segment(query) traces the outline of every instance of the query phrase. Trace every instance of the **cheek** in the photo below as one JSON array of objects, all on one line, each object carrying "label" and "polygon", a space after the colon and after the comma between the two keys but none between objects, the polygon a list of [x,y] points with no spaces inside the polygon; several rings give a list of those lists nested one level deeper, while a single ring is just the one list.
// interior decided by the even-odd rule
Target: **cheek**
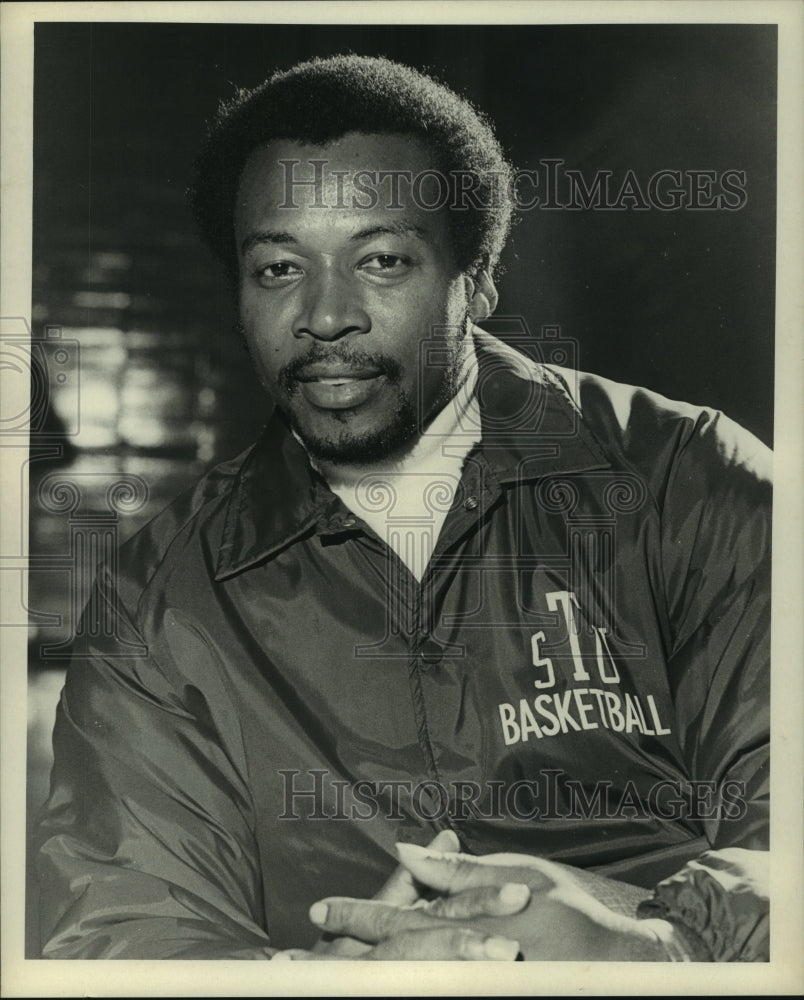
[{"label": "cheek", "polygon": [[244,336],[253,366],[260,382],[264,388],[273,391],[279,370],[285,362],[278,345],[262,331],[256,331],[244,320],[242,327]]},{"label": "cheek", "polygon": [[246,295],[241,295],[239,308],[241,328],[255,363],[261,371],[263,370],[275,372],[284,362],[287,338],[282,336],[282,322],[278,310],[269,311],[261,307],[259,302]]},{"label": "cheek", "polygon": [[462,327],[468,308],[468,301],[462,281],[447,282],[443,280],[435,280],[426,285],[415,288],[404,303],[397,303],[392,315],[394,325],[398,326],[402,324],[415,348],[423,337],[440,339],[453,333],[455,328]]}]

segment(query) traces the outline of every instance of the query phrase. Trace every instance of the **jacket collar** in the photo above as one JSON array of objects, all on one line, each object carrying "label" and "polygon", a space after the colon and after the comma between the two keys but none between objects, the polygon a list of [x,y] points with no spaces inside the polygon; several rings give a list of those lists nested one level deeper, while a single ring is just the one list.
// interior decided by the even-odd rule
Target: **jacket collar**
[{"label": "jacket collar", "polygon": [[478,357],[478,393],[481,412],[482,439],[481,450],[501,483],[516,483],[549,475],[566,474],[608,467],[609,463],[592,433],[585,423],[564,379],[557,371],[529,359],[520,352],[482,331],[476,331],[475,344]]},{"label": "jacket collar", "polygon": [[[543,365],[537,364],[492,336],[475,329],[475,345],[478,362],[477,392],[480,405],[482,440],[478,448],[501,485],[512,485],[549,475],[572,474],[610,466],[560,375]],[[304,535],[318,531],[332,533],[349,530],[348,511],[311,466],[307,454],[276,412],[256,444],[248,454],[239,471],[227,507],[215,578],[221,581],[272,555]]]}]

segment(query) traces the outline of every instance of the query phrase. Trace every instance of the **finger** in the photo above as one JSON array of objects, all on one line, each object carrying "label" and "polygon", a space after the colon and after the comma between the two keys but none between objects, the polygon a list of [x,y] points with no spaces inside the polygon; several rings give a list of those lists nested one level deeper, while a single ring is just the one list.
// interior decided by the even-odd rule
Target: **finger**
[{"label": "finger", "polygon": [[441,926],[442,920],[428,914],[426,908],[401,908],[375,900],[361,900],[344,897],[331,897],[313,904],[309,912],[310,920],[327,934],[345,935],[367,942],[376,944],[397,933],[411,930],[430,929]]},{"label": "finger", "polygon": [[486,935],[462,928],[443,927],[427,930],[405,931],[379,944],[364,955],[365,960],[474,961],[515,961],[520,951],[519,942],[493,935]]},{"label": "finger", "polygon": [[367,948],[359,954],[344,954],[336,952],[330,953],[318,953],[301,949],[288,949],[284,951],[275,953],[272,960],[289,961],[304,961],[361,960],[367,957],[370,950]]},{"label": "finger", "polygon": [[448,927],[403,932],[357,955],[330,953],[315,953],[301,949],[288,949],[274,954],[273,960],[296,961],[346,960],[373,960],[377,961],[412,960],[515,961],[520,952],[519,942],[495,935],[486,935],[465,929]]},{"label": "finger", "polygon": [[325,952],[340,942],[349,942],[349,948],[338,949],[340,953],[360,953],[362,942],[377,943],[398,933],[415,930],[431,930],[450,920],[465,920],[480,917],[511,917],[523,912],[531,898],[528,885],[507,883],[503,886],[485,886],[428,902],[419,901],[411,906],[402,908],[376,900],[361,900],[333,897],[314,904],[310,911],[310,919],[322,930],[323,938],[315,951]]},{"label": "finger", "polygon": [[372,948],[368,945],[360,944],[359,950],[353,950],[337,947],[326,949],[309,951],[304,949],[287,949],[274,954],[271,960],[290,961],[317,961],[346,960],[350,961],[367,959]]},{"label": "finger", "polygon": [[427,845],[427,850],[433,850],[445,853],[454,853],[460,851],[460,842],[457,835],[450,829],[440,831]]},{"label": "finger", "polygon": [[[414,903],[420,896],[411,873],[405,866],[400,864],[373,898],[395,905],[404,906]],[[445,830],[438,833],[427,845],[427,849],[447,853],[460,851],[460,843],[456,834],[450,830]]]},{"label": "finger", "polygon": [[399,908],[374,900],[358,900],[345,897],[332,897],[314,904],[310,911],[310,919],[329,935],[343,935],[370,943],[378,943],[403,933],[420,930],[433,931],[444,927],[447,921],[482,916],[511,916],[522,911],[530,896],[528,886],[511,885],[502,893],[498,887],[483,887],[479,890],[469,890],[450,899],[429,903],[422,907]]},{"label": "finger", "polygon": [[472,888],[493,885],[500,886],[507,882],[526,883],[533,891],[551,887],[556,881],[541,870],[544,866],[539,859],[534,859],[534,864],[524,864],[519,860],[517,865],[506,864],[503,859],[510,856],[500,855],[501,864],[489,863],[488,859],[479,859],[463,854],[444,854],[412,844],[397,844],[396,848],[399,858],[416,880],[441,892],[453,894]]},{"label": "finger", "polygon": [[315,944],[312,950],[314,954],[323,956],[358,957],[370,949],[370,945],[351,937],[325,935]]},{"label": "finger", "polygon": [[488,886],[465,890],[455,895],[440,897],[427,904],[426,909],[431,915],[449,919],[467,919],[479,916],[511,916],[521,912],[527,905],[531,897],[530,887],[522,883],[505,883],[502,887]]}]

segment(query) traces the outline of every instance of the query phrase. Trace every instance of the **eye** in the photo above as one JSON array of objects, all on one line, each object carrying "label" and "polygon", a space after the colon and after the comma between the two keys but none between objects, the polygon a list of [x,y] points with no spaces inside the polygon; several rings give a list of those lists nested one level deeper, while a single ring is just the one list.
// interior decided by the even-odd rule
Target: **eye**
[{"label": "eye", "polygon": [[364,260],[360,265],[363,270],[373,276],[386,277],[401,277],[408,272],[412,264],[409,258],[390,253],[378,253]]},{"label": "eye", "polygon": [[302,273],[301,268],[289,261],[276,261],[256,269],[254,273],[255,278],[265,287],[273,287],[295,281]]}]

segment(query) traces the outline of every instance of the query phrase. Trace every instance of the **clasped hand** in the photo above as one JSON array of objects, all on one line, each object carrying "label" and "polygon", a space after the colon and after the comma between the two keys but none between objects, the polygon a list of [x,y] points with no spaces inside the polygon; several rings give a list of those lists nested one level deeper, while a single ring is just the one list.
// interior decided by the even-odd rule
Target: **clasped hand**
[{"label": "clasped hand", "polygon": [[[478,858],[457,853],[457,837],[444,831],[426,848],[408,844],[397,845],[401,866],[372,901],[333,896],[312,905],[309,916],[325,935],[312,951],[293,949],[277,953],[274,958],[298,960],[346,959],[359,960],[623,960],[666,961],[668,956],[661,939],[671,930],[663,921],[641,921],[614,912],[582,888],[566,866],[522,854],[497,854]],[[439,893],[428,901],[419,895],[422,885]]]}]

